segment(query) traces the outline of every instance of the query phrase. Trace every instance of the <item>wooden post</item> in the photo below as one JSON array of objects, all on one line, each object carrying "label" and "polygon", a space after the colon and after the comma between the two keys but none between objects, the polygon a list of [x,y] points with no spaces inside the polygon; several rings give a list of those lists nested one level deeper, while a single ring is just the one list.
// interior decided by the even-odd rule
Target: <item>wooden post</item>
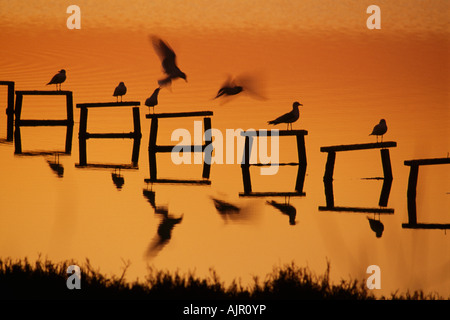
[{"label": "wooden post", "polygon": [[21,137],[20,126],[15,126],[14,138],[15,154],[21,154],[22,152]]},{"label": "wooden post", "polygon": [[209,179],[210,175],[210,171],[212,158],[212,134],[211,129],[212,127],[211,122],[211,118],[209,117],[205,117],[204,120],[204,126],[205,142],[205,146],[204,161],[202,177],[205,179]]},{"label": "wooden post", "polygon": [[329,208],[333,208],[334,206],[334,200],[333,185],[333,181],[331,180],[325,180],[324,183],[325,194],[326,200],[326,207]]},{"label": "wooden post", "polygon": [[67,92],[66,97],[66,102],[67,116],[67,120],[68,124],[72,125],[74,124],[73,109],[73,96],[72,92]]},{"label": "wooden post", "polygon": [[19,124],[21,116],[22,105],[23,99],[23,95],[19,93],[17,93],[15,105],[14,111],[15,115],[15,123],[16,129],[19,125]]},{"label": "wooden post", "polygon": [[410,168],[410,173],[408,183],[407,196],[408,216],[409,224],[417,224],[416,200],[416,190],[418,177],[418,173],[419,165],[417,164],[412,164]]},{"label": "wooden post", "polygon": [[135,138],[139,138],[140,139],[142,135],[141,133],[140,116],[139,107],[134,107],[132,108],[133,118],[133,123]]},{"label": "wooden post", "polygon": [[7,140],[12,142],[13,138],[14,126],[14,103],[15,97],[14,99],[15,91],[15,86],[14,82],[12,82],[8,84],[8,89],[7,99],[8,99],[6,112],[7,116]]},{"label": "wooden post", "polygon": [[87,130],[87,123],[88,111],[87,107],[82,107],[80,111],[80,115],[79,136],[79,159],[80,165],[86,165],[87,163],[87,152],[86,148]]},{"label": "wooden post", "polygon": [[306,151],[305,144],[304,135],[296,135],[297,145],[298,157],[298,161],[299,163],[295,189],[296,191],[301,192],[303,191],[304,182],[305,178],[307,164]]},{"label": "wooden post", "polygon": [[67,125],[66,137],[65,148],[65,153],[67,154],[71,154],[72,147],[73,133],[73,125]]},{"label": "wooden post", "polygon": [[251,181],[250,174],[250,159],[252,144],[252,137],[248,135],[245,138],[245,142],[243,158],[242,160],[241,167],[242,172],[244,189],[244,193],[251,193],[252,191]]},{"label": "wooden post", "polygon": [[382,207],[387,207],[389,197],[392,184],[392,177],[391,179],[385,178],[383,182],[383,184],[379,200],[379,206]]},{"label": "wooden post", "polygon": [[327,159],[325,172],[324,177],[324,181],[332,181],[333,179],[333,175],[334,167],[335,163],[336,153],[335,151],[329,151],[328,154]]},{"label": "wooden post", "polygon": [[150,180],[156,180],[157,178],[156,152],[157,133],[158,131],[158,119],[157,117],[153,117],[151,121],[151,125],[149,141],[148,153],[149,157],[150,177]]},{"label": "wooden post", "polygon": [[391,179],[391,181],[393,177],[392,175],[392,171],[390,159],[389,149],[381,149],[380,151],[381,155],[383,170],[385,179]]}]

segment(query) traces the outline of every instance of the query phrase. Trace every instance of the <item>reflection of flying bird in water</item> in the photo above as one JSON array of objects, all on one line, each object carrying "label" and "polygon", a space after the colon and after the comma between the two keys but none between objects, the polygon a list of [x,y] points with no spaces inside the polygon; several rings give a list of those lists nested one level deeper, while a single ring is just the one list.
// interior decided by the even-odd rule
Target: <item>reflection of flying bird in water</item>
[{"label": "reflection of flying bird in water", "polygon": [[118,97],[120,96],[122,103],[122,96],[126,94],[127,90],[126,85],[125,87],[124,82],[120,82],[118,86],[115,89],[113,95],[114,96],[116,97],[118,103]]},{"label": "reflection of flying bird in water", "polygon": [[239,213],[240,209],[240,208],[230,203],[220,200],[212,198],[212,199],[214,203],[215,207],[220,214],[228,214]]},{"label": "reflection of flying bird in water", "polygon": [[384,226],[382,222],[381,224],[381,221],[375,219],[367,218],[369,221],[370,228],[375,232],[377,238],[379,238],[381,237],[384,230]]},{"label": "reflection of flying bird in water", "polygon": [[154,48],[161,61],[163,71],[166,75],[166,77],[157,81],[160,86],[166,86],[171,84],[173,80],[180,78],[184,79],[187,83],[187,77],[185,73],[181,71],[177,65],[176,60],[176,54],[168,44],[159,38],[155,36],[150,36]]},{"label": "reflection of flying bird in water", "polygon": [[377,143],[378,141],[378,136],[381,136],[381,143],[383,140],[383,136],[387,131],[387,127],[385,119],[381,119],[379,123],[378,124],[374,126],[372,133],[369,135],[375,135],[377,139]]},{"label": "reflection of flying bird in water", "polygon": [[[63,69],[61,69],[57,74],[53,76],[53,77],[47,85],[55,84],[56,86],[56,91],[59,88],[59,92],[61,89],[61,83],[63,83],[66,79],[66,71]],[[59,85],[59,87],[57,86]]]},{"label": "reflection of flying bird in water", "polygon": [[159,87],[155,89],[150,97],[146,99],[145,104],[145,105],[149,107],[149,110],[151,107],[154,113],[154,108],[158,103],[158,95],[161,88]]},{"label": "reflection of flying bird in water", "polygon": [[158,213],[164,215],[159,225],[157,230],[157,234],[154,239],[150,244],[146,252],[146,257],[149,258],[155,257],[169,241],[172,235],[172,231],[176,224],[180,224],[183,218],[183,214],[180,218],[174,218],[169,216],[167,208],[161,206],[157,211],[155,208],[155,213]]},{"label": "reflection of flying bird in water", "polygon": [[287,129],[289,129],[289,125],[292,131],[292,123],[298,120],[299,118],[299,106],[303,106],[299,102],[295,102],[294,101],[293,106],[291,111],[279,117],[274,120],[268,121],[268,124],[271,124],[276,125],[282,123],[286,123],[287,125]]},{"label": "reflection of flying bird in water", "polygon": [[276,208],[281,212],[284,214],[289,216],[289,221],[290,225],[295,225],[296,223],[295,219],[296,215],[296,208],[291,205],[288,203],[279,203],[275,201],[271,200],[273,201],[267,201],[266,203],[271,205]]},{"label": "reflection of flying bird in water", "polygon": [[217,199],[212,197],[212,200],[217,211],[225,222],[233,221],[234,222],[243,222],[254,221],[258,217],[257,213],[258,211],[253,204],[247,204],[239,205],[231,203],[227,201]]},{"label": "reflection of flying bird in water", "polygon": [[214,99],[216,99],[220,97],[224,98],[228,98],[232,96],[235,96],[241,93],[246,93],[257,99],[266,99],[263,93],[261,76],[251,75],[246,74],[234,78],[228,75],[228,78],[218,91]]}]

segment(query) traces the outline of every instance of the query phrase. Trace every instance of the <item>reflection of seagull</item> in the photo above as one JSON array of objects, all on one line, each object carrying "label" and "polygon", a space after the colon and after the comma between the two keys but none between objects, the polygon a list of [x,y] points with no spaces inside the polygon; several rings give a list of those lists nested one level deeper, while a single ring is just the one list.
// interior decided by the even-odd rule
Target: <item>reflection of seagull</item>
[{"label": "reflection of seagull", "polygon": [[127,90],[126,85],[125,87],[124,82],[120,82],[118,86],[115,89],[113,95],[114,96],[117,98],[117,102],[118,102],[118,98],[120,95],[121,99],[121,103],[122,101],[122,96],[126,94]]},{"label": "reflection of seagull", "polygon": [[284,214],[288,215],[289,217],[289,221],[290,225],[295,225],[296,223],[295,219],[296,215],[296,208],[291,205],[287,203],[279,203],[275,201],[267,201],[266,203],[271,205],[276,208]]},{"label": "reflection of seagull", "polygon": [[369,218],[368,217],[370,227],[375,233],[377,238],[379,238],[381,237],[384,230],[384,226],[382,222],[381,224],[381,221]]},{"label": "reflection of seagull", "polygon": [[232,204],[221,200],[215,199],[213,197],[212,201],[213,200],[215,207],[220,214],[228,214],[239,213],[240,209],[240,208]]},{"label": "reflection of seagull", "polygon": [[59,162],[59,154],[56,154],[55,156],[55,160],[47,160],[47,162],[52,170],[56,173],[59,178],[62,178],[64,174],[64,168]]},{"label": "reflection of seagull", "polygon": [[374,126],[372,133],[369,135],[376,135],[377,139],[377,143],[378,141],[378,136],[381,136],[381,143],[383,140],[383,136],[387,131],[387,127],[385,119],[381,119],[379,123],[378,124]]},{"label": "reflection of seagull", "polygon": [[186,82],[187,80],[186,74],[179,69],[176,63],[176,55],[174,51],[169,47],[169,45],[159,38],[155,36],[152,36],[151,39],[155,50],[161,60],[163,70],[167,77],[158,81],[158,85],[162,86],[171,85],[172,81],[178,78],[183,78]]},{"label": "reflection of seagull", "polygon": [[147,106],[152,108],[154,114],[154,108],[158,103],[158,94],[160,90],[160,87],[159,87],[157,88],[156,88],[150,97],[146,99],[145,104]]},{"label": "reflection of seagull", "polygon": [[176,224],[180,224],[183,218],[183,214],[180,218],[173,218],[169,216],[167,210],[163,210],[159,213],[163,214],[163,218],[158,227],[157,231],[157,235],[154,240],[150,244],[145,255],[149,258],[156,256],[169,241],[172,235],[172,231]]},{"label": "reflection of seagull", "polygon": [[254,222],[258,217],[259,210],[255,208],[253,203],[241,205],[237,205],[232,203],[214,198],[211,198],[217,211],[221,217],[226,223],[231,222],[237,223]]},{"label": "reflection of seagull", "polygon": [[286,123],[287,125],[287,129],[289,129],[289,124],[291,128],[292,131],[292,123],[298,120],[299,118],[299,111],[298,107],[303,105],[298,102],[294,102],[293,105],[293,109],[289,112],[271,121],[268,121],[268,124],[271,124],[276,125],[282,123]]},{"label": "reflection of seagull", "polygon": [[261,84],[257,85],[257,77],[249,75],[242,75],[234,78],[230,76],[228,78],[218,91],[214,99],[221,97],[229,97],[234,96],[242,92],[247,93],[251,95],[255,98],[262,99],[266,99],[261,92]]},{"label": "reflection of seagull", "polygon": [[112,173],[112,178],[113,182],[116,186],[119,191],[121,190],[123,185],[124,185],[124,178],[120,173],[120,168],[118,174],[116,171]]},{"label": "reflection of seagull", "polygon": [[61,83],[63,83],[66,79],[66,71],[63,69],[61,69],[57,74],[53,76],[53,77],[47,85],[55,84],[56,86],[56,90],[58,90],[58,84],[59,86],[59,92],[61,89]]}]

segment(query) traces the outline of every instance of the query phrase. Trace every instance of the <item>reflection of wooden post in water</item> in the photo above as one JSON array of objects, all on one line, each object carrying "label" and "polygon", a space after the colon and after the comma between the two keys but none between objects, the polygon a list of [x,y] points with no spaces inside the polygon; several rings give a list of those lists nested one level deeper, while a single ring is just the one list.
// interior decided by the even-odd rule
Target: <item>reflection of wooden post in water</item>
[{"label": "reflection of wooden post in water", "polygon": [[[66,126],[67,128],[66,135],[65,150],[64,152],[58,151],[60,153],[70,154],[72,146],[73,128],[74,123],[73,116],[73,96],[71,91],[16,91],[16,98],[14,111],[15,117],[15,131],[14,135],[15,139],[15,154],[21,154],[22,152],[21,136],[20,127],[27,126]],[[21,115],[23,103],[23,97],[27,95],[36,96],[57,96],[64,95],[66,98],[66,109],[67,119],[62,119],[49,120],[41,119],[22,119]]]},{"label": "reflection of wooden post in water", "polygon": [[15,82],[11,81],[0,81],[0,85],[6,85],[7,87],[7,106],[6,110],[7,118],[7,141],[12,141],[13,139],[14,125],[14,98]]},{"label": "reflection of wooden post in water", "polygon": [[427,165],[448,164],[450,163],[450,158],[445,158],[421,159],[403,161],[405,166],[410,166],[410,171],[408,183],[407,196],[408,219],[408,223],[402,225],[403,228],[430,229],[450,229],[450,224],[439,224],[421,223],[417,223],[417,210],[416,203],[417,185],[419,169],[419,166]]},{"label": "reflection of wooden post in water", "polygon": [[[91,103],[87,103],[77,104],[76,108],[80,108],[79,142],[79,166],[87,166],[87,150],[86,141],[93,138],[100,139],[122,139],[126,138],[133,139],[132,162],[133,166],[137,165],[139,156],[140,142],[142,136],[141,131],[139,106],[141,102],[131,101],[126,102],[113,102]],[[106,107],[132,107],[133,128],[133,132],[125,133],[91,133],[87,132],[88,110],[90,108],[104,108]]]},{"label": "reflection of wooden post in water", "polygon": [[150,175],[150,179],[145,179],[145,181],[151,183],[155,182],[160,183],[172,183],[195,184],[210,184],[210,181],[202,180],[190,180],[168,179],[158,179],[157,174],[157,167],[156,154],[172,152],[175,146],[171,145],[157,145],[158,125],[159,125],[158,120],[161,118],[174,118],[197,117],[203,117],[203,123],[205,140],[205,144],[201,145],[190,145],[181,147],[183,152],[200,152],[204,153],[203,169],[202,176],[203,179],[209,179],[210,175],[210,167],[212,156],[212,149],[210,146],[212,143],[211,120],[210,116],[214,115],[212,111],[200,111],[196,112],[161,113],[146,114],[146,118],[151,119],[151,123],[149,140],[148,151]]},{"label": "reflection of wooden post in water", "polygon": [[395,147],[397,146],[396,142],[382,142],[378,143],[355,144],[351,145],[341,145],[333,146],[321,147],[320,152],[327,152],[328,154],[324,177],[323,180],[332,180],[333,176],[336,154],[336,152],[351,151],[357,150],[376,149],[381,149],[381,155],[384,173],[384,177],[388,179],[392,179],[392,172],[391,168],[389,152],[386,148]]},{"label": "reflection of wooden post in water", "polygon": [[[385,208],[356,207],[348,207],[336,206],[334,205],[333,182],[332,180],[324,180],[324,185],[326,201],[326,206],[319,206],[319,211],[349,212],[369,213],[388,214],[393,214],[395,209]],[[379,206],[382,207],[386,207],[388,200],[392,182],[392,179],[384,179],[383,185],[380,197]]]},{"label": "reflection of wooden post in water", "polygon": [[[290,195],[304,195],[303,190],[307,164],[305,141],[304,136],[308,134],[308,131],[304,130],[251,130],[246,132],[242,132],[241,135],[245,136],[245,141],[243,157],[241,168],[243,180],[244,192],[241,196],[272,196],[276,194],[276,192],[253,192],[252,188],[250,172],[250,166],[298,166],[298,169],[295,186],[295,192],[281,192],[278,194],[283,196]],[[273,135],[284,136],[295,136],[296,138],[297,151],[298,155],[298,162],[282,163],[271,163],[267,164],[257,163],[250,163],[251,152],[253,143],[253,139],[262,136],[272,136],[273,131]]]}]

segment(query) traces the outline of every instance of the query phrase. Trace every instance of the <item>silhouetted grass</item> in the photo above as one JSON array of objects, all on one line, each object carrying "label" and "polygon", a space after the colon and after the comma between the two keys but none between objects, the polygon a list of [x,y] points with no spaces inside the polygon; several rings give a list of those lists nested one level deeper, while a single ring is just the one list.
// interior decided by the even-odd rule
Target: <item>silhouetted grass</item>
[{"label": "silhouetted grass", "polygon": [[[0,260],[0,299],[137,299],[160,300],[303,300],[334,300],[338,299],[357,300],[376,300],[375,296],[366,288],[365,283],[356,280],[348,281],[343,280],[337,284],[332,284],[329,278],[330,269],[329,265],[323,275],[317,276],[308,269],[298,267],[294,263],[276,268],[263,279],[255,277],[252,284],[246,287],[235,281],[228,286],[221,282],[215,271],[211,269],[211,276],[201,279],[193,273],[182,275],[177,272],[160,271],[150,268],[147,278],[143,281],[125,282],[126,266],[121,277],[113,276],[108,278],[92,268],[88,259],[84,266],[70,261],[55,264],[48,260],[43,261],[39,258],[33,265],[26,259],[14,261],[10,259]],[[420,292],[410,293],[404,294],[395,293],[381,299],[398,300],[437,300],[442,298],[437,295]],[[65,284],[69,275],[66,269],[71,265],[78,265],[81,269],[81,290],[69,290]]]}]

